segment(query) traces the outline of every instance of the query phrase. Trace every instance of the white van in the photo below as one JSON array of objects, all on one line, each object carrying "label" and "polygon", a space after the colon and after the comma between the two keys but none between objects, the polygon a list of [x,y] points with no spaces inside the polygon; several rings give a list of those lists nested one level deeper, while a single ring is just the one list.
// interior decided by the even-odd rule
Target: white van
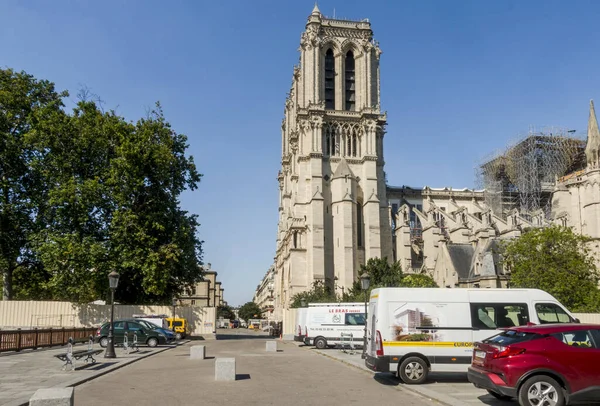
[{"label": "white van", "polygon": [[466,372],[472,358],[473,342],[495,335],[501,328],[532,324],[579,322],[572,314],[551,295],[541,290],[533,289],[391,288],[379,288],[372,291],[369,305],[368,336],[365,364],[372,371],[396,373],[406,384],[419,384],[425,382],[429,372]]},{"label": "white van", "polygon": [[363,346],[364,339],[365,303],[315,303],[308,306],[305,318],[306,323],[304,343],[308,345],[313,345],[320,349],[351,342],[356,346]]},{"label": "white van", "polygon": [[296,315],[296,324],[294,332],[294,341],[300,342],[304,342],[304,338],[306,337],[306,316],[309,308],[304,307],[300,307],[302,308],[297,308]]}]

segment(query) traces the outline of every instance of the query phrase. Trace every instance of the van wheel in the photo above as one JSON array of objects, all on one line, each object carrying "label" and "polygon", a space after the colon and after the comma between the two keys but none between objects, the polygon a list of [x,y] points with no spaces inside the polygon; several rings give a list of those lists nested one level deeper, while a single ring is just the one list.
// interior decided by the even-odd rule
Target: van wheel
[{"label": "van wheel", "polygon": [[150,347],[156,347],[158,344],[158,339],[152,337],[148,339],[147,344]]},{"label": "van wheel", "polygon": [[545,375],[538,375],[529,379],[523,384],[519,390],[518,395],[519,404],[522,406],[540,406],[544,405],[561,406],[565,406],[565,397],[561,385],[554,379]]},{"label": "van wheel", "polygon": [[176,336],[175,336],[177,340],[181,340],[182,338],[182,333],[176,333]]},{"label": "van wheel", "polygon": [[428,367],[426,363],[422,358],[418,357],[409,357],[400,364],[398,372],[400,377],[404,383],[409,384],[421,384],[426,381],[428,373]]},{"label": "van wheel", "polygon": [[327,346],[327,341],[322,337],[320,337],[314,340],[314,344],[317,349],[325,349]]}]

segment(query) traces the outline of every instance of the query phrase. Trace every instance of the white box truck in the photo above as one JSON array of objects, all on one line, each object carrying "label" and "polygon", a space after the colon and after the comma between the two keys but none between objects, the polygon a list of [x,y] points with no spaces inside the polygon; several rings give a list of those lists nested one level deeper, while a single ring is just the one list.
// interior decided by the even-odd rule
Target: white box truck
[{"label": "white box truck", "polygon": [[308,311],[308,307],[300,307],[302,308],[297,308],[296,313],[296,325],[294,331],[294,341],[300,342],[304,342],[304,338],[306,337],[306,316]]},{"label": "white box truck", "polygon": [[416,288],[379,288],[372,291],[370,296],[366,355],[365,364],[372,371],[396,373],[406,384],[419,384],[426,381],[429,372],[466,372],[472,360],[473,343],[497,334],[501,328],[533,324],[579,322],[566,308],[547,292],[535,289],[478,289]]},{"label": "white box truck", "polygon": [[306,321],[304,343],[307,345],[313,345],[319,349],[323,349],[332,346],[344,344],[351,342],[358,347],[362,347],[364,341],[365,303],[315,303],[308,305],[305,318]]}]

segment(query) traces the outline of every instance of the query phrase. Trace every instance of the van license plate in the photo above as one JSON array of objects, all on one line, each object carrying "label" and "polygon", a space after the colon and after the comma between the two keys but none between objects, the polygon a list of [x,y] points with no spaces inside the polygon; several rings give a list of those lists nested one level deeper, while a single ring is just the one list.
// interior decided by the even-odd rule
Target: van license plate
[{"label": "van license plate", "polygon": [[475,357],[478,358],[485,359],[486,355],[486,352],[482,351],[475,351]]}]

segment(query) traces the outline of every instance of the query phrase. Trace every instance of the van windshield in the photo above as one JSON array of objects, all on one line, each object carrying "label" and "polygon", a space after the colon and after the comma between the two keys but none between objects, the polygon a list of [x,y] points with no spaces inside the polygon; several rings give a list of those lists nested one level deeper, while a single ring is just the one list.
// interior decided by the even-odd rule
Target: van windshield
[{"label": "van windshield", "polygon": [[360,325],[364,326],[365,324],[365,314],[363,313],[346,313],[345,318],[345,325]]}]

